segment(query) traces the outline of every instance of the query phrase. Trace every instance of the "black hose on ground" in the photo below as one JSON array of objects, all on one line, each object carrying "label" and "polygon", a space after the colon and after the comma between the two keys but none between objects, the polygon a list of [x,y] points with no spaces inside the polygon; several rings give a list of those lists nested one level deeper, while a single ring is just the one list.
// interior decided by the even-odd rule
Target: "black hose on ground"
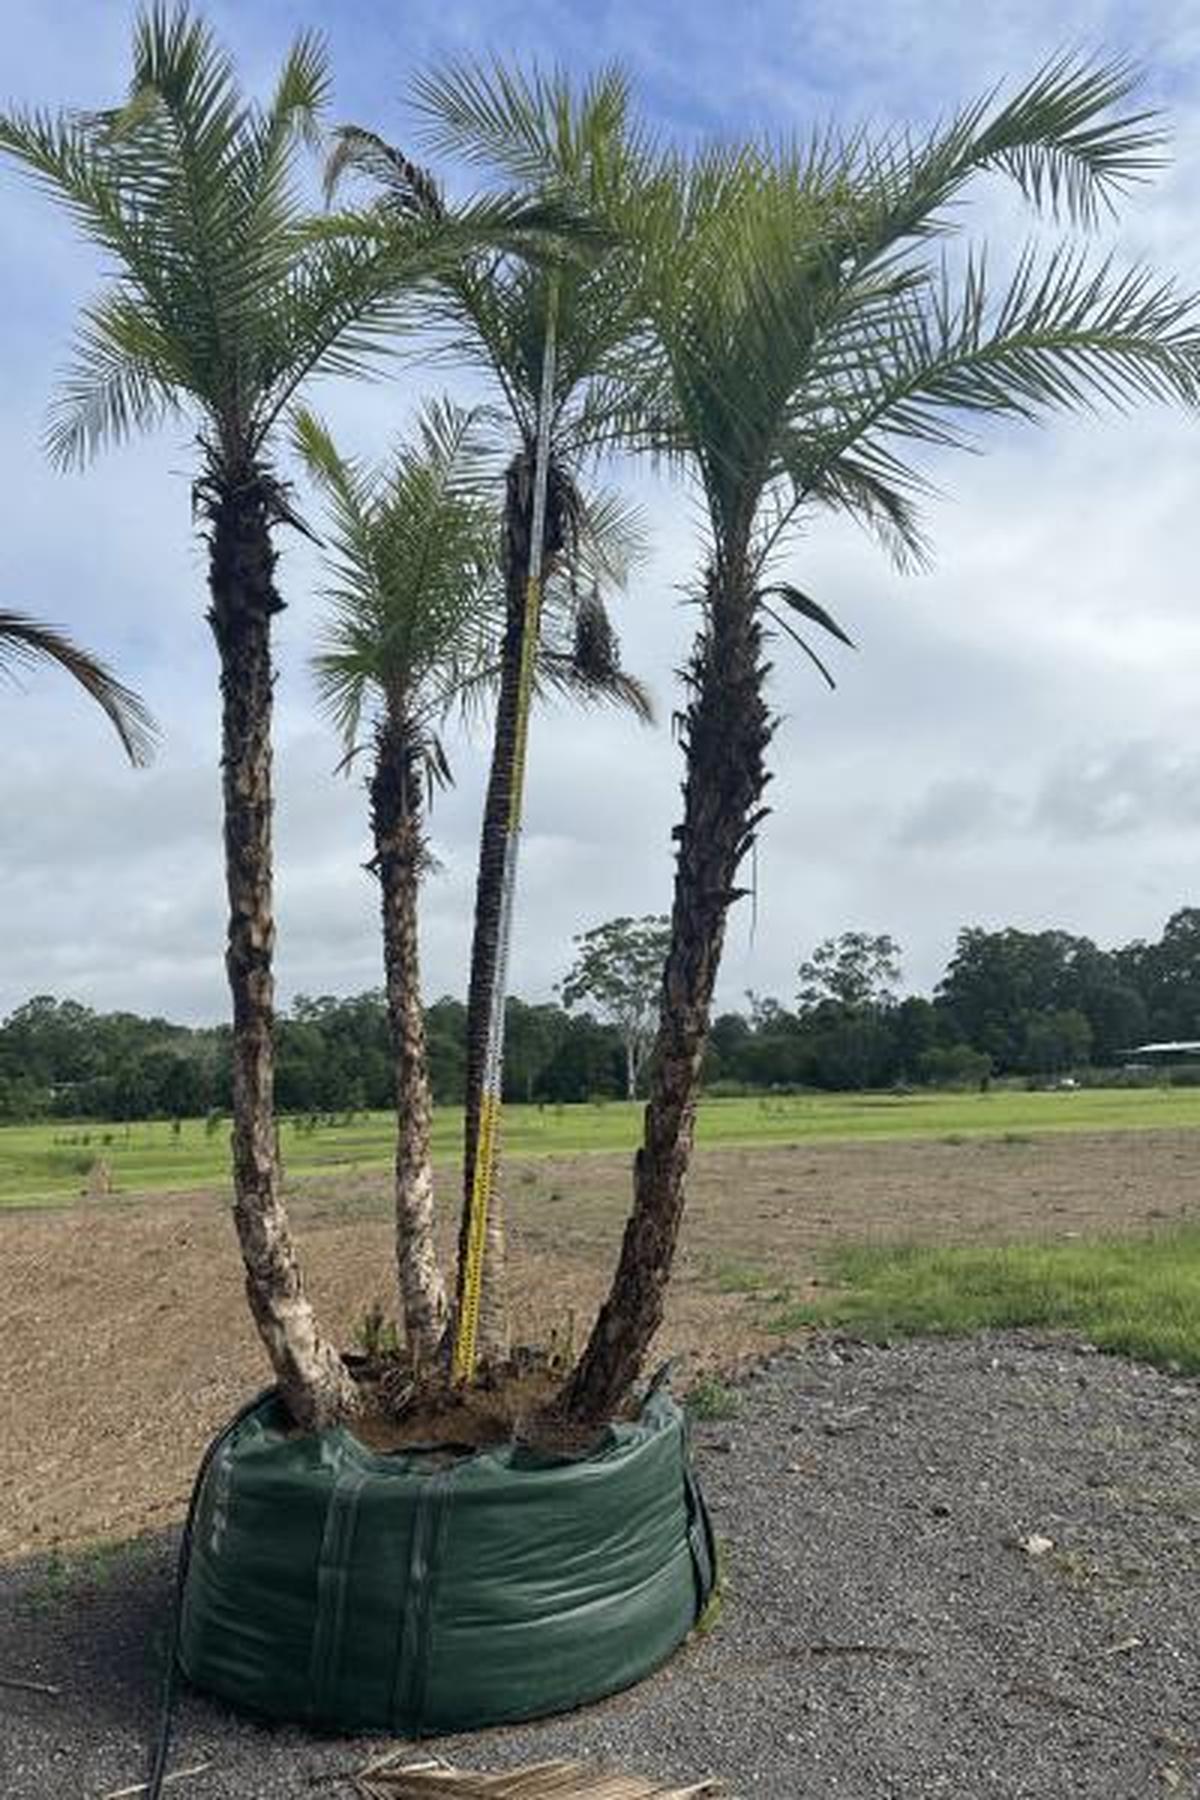
[{"label": "black hose on ground", "polygon": [[228,1423],[211,1440],[203,1453],[193,1485],[176,1560],[168,1628],[168,1639],[160,1691],[159,1712],[148,1779],[145,1788],[146,1800],[161,1800],[171,1742],[178,1670],[178,1652],[183,1597],[188,1571],[194,1524],[201,1491],[210,1466],[226,1441],[249,1415],[279,1390],[272,1385],[243,1405]]}]

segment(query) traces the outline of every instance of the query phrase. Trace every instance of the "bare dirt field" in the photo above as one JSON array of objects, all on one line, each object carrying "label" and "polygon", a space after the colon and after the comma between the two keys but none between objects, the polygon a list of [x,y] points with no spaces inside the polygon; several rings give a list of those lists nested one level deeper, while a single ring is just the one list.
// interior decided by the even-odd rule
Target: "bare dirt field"
[{"label": "bare dirt field", "polygon": [[[225,1203],[211,1192],[85,1203],[62,1211],[11,1212],[0,1218],[0,1558],[133,1534],[180,1518],[202,1446],[241,1400],[267,1377],[245,1310],[233,1233]],[[778,1343],[770,1328],[773,1295],[803,1293],[817,1272],[823,1247],[869,1239],[969,1243],[1155,1228],[1185,1217],[1200,1169],[1200,1132],[1141,1132],[935,1142],[886,1142],[707,1152],[696,1160],[679,1269],[659,1350],[678,1357],[681,1386],[706,1367],[733,1368]],[[534,1342],[584,1331],[615,1255],[628,1196],[628,1158],[592,1155],[509,1165],[504,1182],[512,1217],[512,1283],[519,1337]],[[297,1183],[291,1201],[309,1284],[322,1318],[347,1341],[370,1300],[388,1300],[391,1251],[386,1180]],[[442,1194],[456,1192],[447,1170]]]}]

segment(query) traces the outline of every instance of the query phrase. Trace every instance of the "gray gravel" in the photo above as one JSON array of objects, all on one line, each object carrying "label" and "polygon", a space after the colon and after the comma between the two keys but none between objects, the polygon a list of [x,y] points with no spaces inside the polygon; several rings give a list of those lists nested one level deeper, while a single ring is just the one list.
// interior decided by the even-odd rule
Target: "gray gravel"
[{"label": "gray gravel", "polygon": [[[639,1689],[565,1719],[433,1745],[450,1758],[488,1767],[556,1755],[585,1756],[678,1779],[718,1773],[736,1795],[798,1800],[1010,1796],[1020,1800],[1200,1793],[1200,1654],[1195,1637],[1200,1557],[1200,1387],[1074,1347],[1006,1337],[884,1348],[825,1342],[782,1357],[744,1383],[736,1416],[696,1427],[699,1464],[728,1565],[721,1620]],[[142,1778],[174,1545],[169,1535],[100,1561],[11,1565],[0,1571],[0,1675],[60,1685],[58,1696],[0,1688],[0,1793],[8,1800],[98,1796]],[[189,1694],[178,1707],[173,1767],[211,1760],[210,1770],[167,1791],[189,1800],[252,1800],[353,1791],[340,1781],[379,1745],[259,1728]]]}]

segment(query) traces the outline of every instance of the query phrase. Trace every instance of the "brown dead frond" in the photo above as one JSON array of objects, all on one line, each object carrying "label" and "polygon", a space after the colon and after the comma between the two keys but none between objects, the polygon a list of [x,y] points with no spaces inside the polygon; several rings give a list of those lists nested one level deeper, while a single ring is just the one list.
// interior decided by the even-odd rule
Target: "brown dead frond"
[{"label": "brown dead frond", "polygon": [[724,1793],[722,1786],[709,1779],[686,1787],[667,1787],[640,1777],[601,1773],[578,1764],[555,1762],[492,1774],[455,1769],[440,1762],[403,1763],[394,1755],[370,1765],[357,1776],[357,1787],[368,1800],[704,1800]]}]

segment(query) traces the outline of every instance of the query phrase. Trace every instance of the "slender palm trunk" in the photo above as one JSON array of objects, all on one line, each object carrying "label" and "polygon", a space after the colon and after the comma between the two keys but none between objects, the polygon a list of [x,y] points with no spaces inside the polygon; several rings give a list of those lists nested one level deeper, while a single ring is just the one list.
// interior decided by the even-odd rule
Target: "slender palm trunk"
[{"label": "slender palm trunk", "polygon": [[431,1154],[432,1099],[429,1081],[424,1018],[421,1000],[417,919],[418,893],[425,856],[418,753],[404,717],[392,711],[378,731],[370,794],[376,868],[380,883],[388,1019],[393,1053],[397,1122],[395,1170],[395,1221],[397,1269],[406,1338],[414,1363],[426,1364],[436,1351],[447,1323],[447,1300],[434,1243],[434,1181]]},{"label": "slender palm trunk", "polygon": [[[514,777],[519,690],[531,550],[534,449],[530,444],[508,468],[504,534],[506,616],[491,759],[481,832],[467,1008],[467,1043],[463,1202],[459,1244],[456,1303],[461,1305],[470,1208],[475,1168],[492,994],[498,959],[508,818]],[[502,1359],[508,1348],[505,1209],[498,1181],[490,1198],[478,1342],[484,1360]],[[556,499],[558,484],[552,469],[544,550],[547,562],[561,546],[562,531]]]},{"label": "slender palm trunk", "polygon": [[233,1009],[232,1043],[234,1215],[246,1272],[246,1296],[287,1406],[298,1425],[318,1429],[353,1409],[354,1389],[335,1348],[319,1333],[290,1237],[276,1160],[273,1103],[273,972],[271,720],[272,713],[271,616],[282,607],[274,586],[269,486],[253,469],[241,481],[214,482],[210,501],[210,620],[219,652],[221,673],[224,836],[229,914],[226,964]]},{"label": "slender palm trunk", "polygon": [[[514,769],[519,679],[525,620],[525,578],[511,563],[506,571],[507,608],[490,766],[482,821],[467,1006],[466,1098],[464,1128],[463,1205],[459,1244],[457,1298],[461,1305],[469,1215],[476,1162],[492,994],[498,959],[507,827]],[[496,1179],[490,1195],[478,1338],[479,1353],[486,1360],[502,1359],[508,1348],[505,1211],[501,1184]]]},{"label": "slender palm trunk", "polygon": [[678,846],[671,933],[642,1143],[635,1160],[633,1205],[612,1287],[561,1400],[569,1418],[591,1424],[611,1416],[637,1377],[661,1318],[683,1205],[703,1059],[728,909],[738,895],[734,878],[762,816],[759,801],[767,781],[764,759],[773,729],[762,693],[761,637],[747,581],[719,585],[711,577],[707,627],[696,648],[690,672],[692,694],[685,720],[686,775],[684,817],[676,832]]}]

